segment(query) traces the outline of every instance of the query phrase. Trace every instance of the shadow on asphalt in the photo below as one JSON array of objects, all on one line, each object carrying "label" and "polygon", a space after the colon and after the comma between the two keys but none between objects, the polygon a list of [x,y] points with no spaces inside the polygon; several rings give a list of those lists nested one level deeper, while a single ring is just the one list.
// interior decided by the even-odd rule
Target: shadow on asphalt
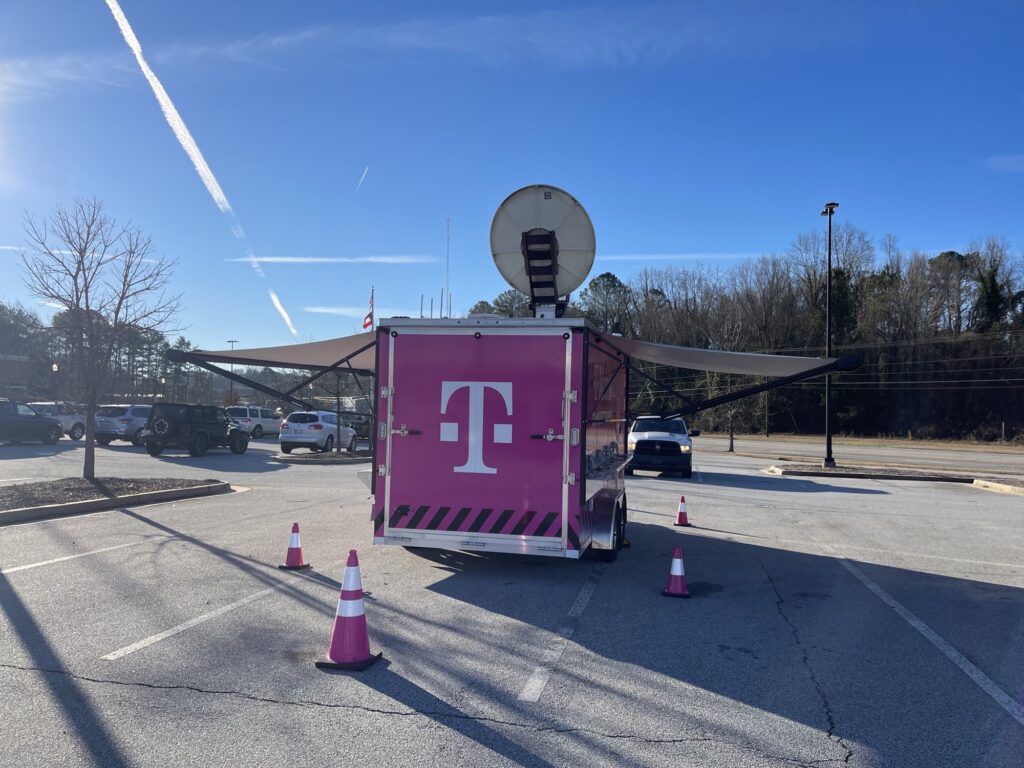
[{"label": "shadow on asphalt", "polygon": [[150,457],[157,461],[171,464],[208,469],[220,473],[236,472],[241,473],[265,473],[289,469],[290,465],[275,461],[272,454],[262,451],[248,452],[238,455],[232,454],[228,448],[211,448],[210,452],[201,457],[193,457],[185,450],[167,449],[157,457]]},{"label": "shadow on asphalt", "polygon": [[[628,700],[647,683],[650,689],[635,713],[658,722],[728,733],[734,728],[736,742],[757,745],[759,737],[743,728],[740,715],[708,720],[692,707],[685,685],[817,730],[835,743],[826,749],[842,765],[847,748],[888,765],[932,767],[938,754],[949,765],[977,764],[978,750],[986,750],[987,765],[1016,766],[1022,737],[1006,713],[975,689],[974,685],[845,569],[837,558],[695,535],[682,530],[631,522],[626,533],[633,545],[607,566],[571,642],[612,663],[605,672],[595,662],[582,669],[568,660],[582,655],[567,653],[551,678],[582,691],[599,687],[602,699]],[[871,578],[887,586],[914,611],[923,595],[938,614],[924,614],[936,630],[1012,694],[1024,691],[1024,667],[1020,643],[1024,604],[1020,588],[852,561]],[[592,569],[587,563],[539,557],[417,549],[408,554],[432,562],[444,574],[429,591],[557,634],[570,605],[540,610],[554,581],[584,586]],[[675,544],[683,548],[691,600],[666,600],[662,596]],[[478,695],[487,695],[479,682],[464,678],[454,658],[441,671]],[[416,636],[404,636],[387,642],[417,647]],[[634,688],[621,688],[614,675],[624,674]],[[908,728],[908,712],[916,712],[917,725]],[[495,644],[495,659],[510,651]],[[952,703],[967,697],[972,705]],[[381,683],[382,693],[396,694]]]},{"label": "shadow on asphalt", "polygon": [[68,452],[84,445],[82,441],[72,441],[63,439],[53,445],[47,445],[39,443],[22,443],[18,444],[0,443],[0,460],[7,459],[25,459],[49,456]]},{"label": "shadow on asphalt", "polygon": [[73,729],[76,740],[87,751],[95,765],[115,768],[128,767],[128,761],[105,724],[103,713],[97,711],[91,697],[86,695],[77,681],[68,671],[63,661],[49,642],[45,633],[4,575],[0,572],[0,607],[13,630],[13,637],[30,657],[32,667],[40,671],[39,677],[50,693],[51,699],[64,713],[64,721]]},{"label": "shadow on asphalt", "polygon": [[646,479],[676,481],[683,487],[690,485],[717,486],[743,489],[807,493],[816,493],[829,492],[874,495],[887,495],[888,491],[882,489],[853,487],[832,484],[824,482],[824,478],[812,479],[781,476],[769,476],[761,474],[745,474],[702,471],[695,469],[693,477],[684,479],[668,473],[662,473],[656,476],[652,474],[635,474],[629,478],[629,483],[640,482]]}]

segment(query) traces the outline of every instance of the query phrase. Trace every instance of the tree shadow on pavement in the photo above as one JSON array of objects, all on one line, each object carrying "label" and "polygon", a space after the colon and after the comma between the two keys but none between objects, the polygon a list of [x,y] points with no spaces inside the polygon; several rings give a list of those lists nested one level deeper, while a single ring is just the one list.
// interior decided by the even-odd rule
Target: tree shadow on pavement
[{"label": "tree shadow on pavement", "polygon": [[[75,678],[71,675],[28,609],[6,577],[0,572],[0,606],[13,630],[14,636],[31,659],[33,666],[48,689],[54,702],[64,713],[64,720],[74,731],[78,741],[90,755],[95,765],[119,768],[129,764],[124,754],[105,724],[102,713],[96,710],[90,697],[85,694]],[[9,747],[4,745],[5,753]]]}]

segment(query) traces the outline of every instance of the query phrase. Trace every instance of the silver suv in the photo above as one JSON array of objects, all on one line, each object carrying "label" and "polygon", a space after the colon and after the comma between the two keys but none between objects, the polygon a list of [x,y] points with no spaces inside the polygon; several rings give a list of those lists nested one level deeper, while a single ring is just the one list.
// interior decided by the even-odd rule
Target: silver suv
[{"label": "silver suv", "polygon": [[98,408],[95,419],[94,431],[96,442],[102,445],[107,445],[114,440],[122,440],[131,442],[136,446],[141,446],[145,443],[141,438],[141,431],[146,424],[151,409],[151,405],[103,405]]},{"label": "silver suv", "polygon": [[55,419],[60,422],[66,436],[73,440],[79,440],[83,437],[85,430],[85,421],[84,408],[71,403],[61,402],[33,402],[28,405],[40,415]]}]

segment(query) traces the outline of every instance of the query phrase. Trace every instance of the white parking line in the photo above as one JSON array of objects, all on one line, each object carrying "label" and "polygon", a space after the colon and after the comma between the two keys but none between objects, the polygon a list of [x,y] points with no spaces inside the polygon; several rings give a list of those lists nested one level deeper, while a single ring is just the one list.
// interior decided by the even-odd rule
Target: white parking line
[{"label": "white parking line", "polygon": [[34,478],[25,477],[27,478],[6,478],[0,479],[0,482],[13,482],[30,480],[34,480]]},{"label": "white parking line", "polygon": [[847,560],[841,559],[841,564],[865,586],[938,649],[1021,725],[1024,725],[1024,706],[1014,700],[989,677],[934,631],[859,569]]},{"label": "white parking line", "polygon": [[166,538],[162,536],[151,536],[144,540],[136,541],[75,554],[38,562],[9,568],[0,569],[0,574],[7,574],[39,567],[75,559],[87,556],[136,546],[147,543],[154,538]]},{"label": "white parking line", "polygon": [[603,567],[595,566],[588,581],[584,584],[567,614],[571,622],[561,627],[556,635],[548,645],[541,659],[541,663],[536,667],[519,695],[518,700],[528,702],[537,702],[542,694],[550,678],[553,666],[557,664],[568,645],[569,640],[575,630],[577,621],[587,607],[603,572]]},{"label": "white parking line", "polygon": [[[157,634],[148,637],[127,646],[123,647],[101,657],[104,660],[113,661],[150,646],[161,641],[241,607],[253,602],[265,596],[280,590],[294,587],[291,583],[285,582],[249,595],[236,602],[228,604]],[[345,561],[339,561],[330,564],[328,568],[336,567]]]}]

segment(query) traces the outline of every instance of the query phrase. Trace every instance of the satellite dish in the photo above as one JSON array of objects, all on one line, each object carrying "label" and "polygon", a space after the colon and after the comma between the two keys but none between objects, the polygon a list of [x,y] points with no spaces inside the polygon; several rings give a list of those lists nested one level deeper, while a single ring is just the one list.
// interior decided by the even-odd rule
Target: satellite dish
[{"label": "satellite dish", "polygon": [[595,233],[589,216],[581,204],[564,190],[546,185],[531,185],[518,190],[507,197],[494,214],[490,232],[490,243],[493,257],[498,270],[510,286],[531,298],[532,307],[564,305],[564,298],[582,284],[593,266],[596,248]]}]

